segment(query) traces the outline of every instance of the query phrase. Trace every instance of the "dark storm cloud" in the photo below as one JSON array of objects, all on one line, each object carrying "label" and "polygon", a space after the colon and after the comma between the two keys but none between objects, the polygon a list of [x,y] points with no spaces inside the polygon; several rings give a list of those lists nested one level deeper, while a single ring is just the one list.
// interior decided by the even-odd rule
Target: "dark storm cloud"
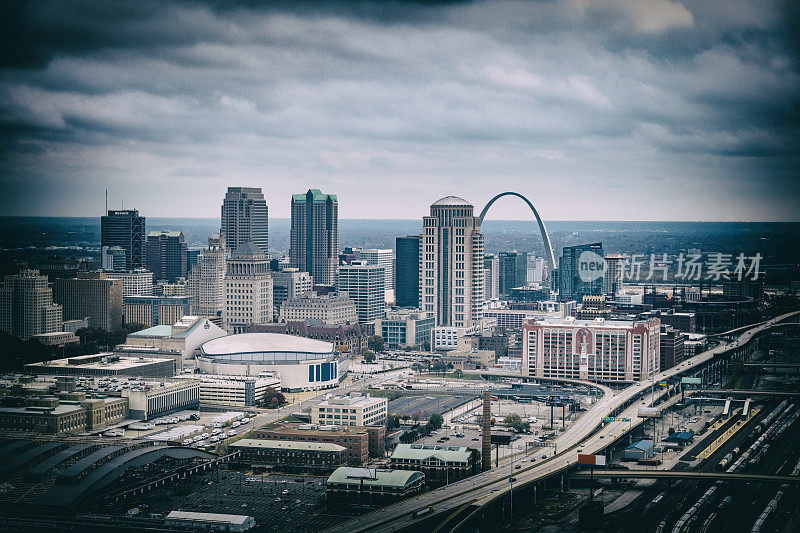
[{"label": "dark storm cloud", "polygon": [[[243,2],[6,2],[0,8],[0,180],[12,199],[1,213],[51,213],[56,192],[81,191],[58,203],[64,214],[95,214],[105,187],[115,196],[149,207],[152,215],[215,216],[224,186],[250,184],[264,187],[272,214],[286,217],[289,194],[315,185],[339,194],[345,217],[418,217],[438,194],[456,193],[479,204],[501,188],[519,189],[536,197],[545,218],[797,219],[800,206],[797,189],[799,83],[796,4],[724,0],[569,0],[533,2]],[[377,193],[394,200],[387,206],[370,201]],[[512,207],[508,216],[526,216]]]}]

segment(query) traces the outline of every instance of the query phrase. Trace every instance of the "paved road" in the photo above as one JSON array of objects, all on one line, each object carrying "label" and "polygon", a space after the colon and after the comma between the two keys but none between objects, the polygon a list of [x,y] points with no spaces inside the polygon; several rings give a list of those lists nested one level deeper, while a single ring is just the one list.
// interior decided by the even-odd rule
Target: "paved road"
[{"label": "paved road", "polygon": [[[639,407],[656,402],[667,390],[655,390],[642,383],[636,383],[616,394],[607,394],[560,436],[557,450],[563,450],[556,455],[518,470],[500,467],[355,518],[328,530],[332,532],[353,533],[372,530],[379,531],[399,530],[413,525],[417,521],[412,512],[431,505],[437,514],[445,512],[449,515],[455,511],[468,506],[478,509],[500,497],[513,488],[508,480],[512,470],[518,479],[517,485],[524,485],[557,474],[576,462],[579,448],[584,453],[594,453],[606,447],[609,442],[643,422],[636,415]],[[679,365],[657,374],[652,378],[654,383],[683,374],[725,352],[747,343],[757,334],[773,324],[799,312],[793,312],[774,318],[748,330],[734,340],[688,359]],[[644,394],[644,399],[633,403],[617,416],[630,418],[632,422],[611,422],[588,438],[602,422],[603,418],[614,413],[636,397]],[[670,403],[677,402],[679,396],[670,399]]]}]

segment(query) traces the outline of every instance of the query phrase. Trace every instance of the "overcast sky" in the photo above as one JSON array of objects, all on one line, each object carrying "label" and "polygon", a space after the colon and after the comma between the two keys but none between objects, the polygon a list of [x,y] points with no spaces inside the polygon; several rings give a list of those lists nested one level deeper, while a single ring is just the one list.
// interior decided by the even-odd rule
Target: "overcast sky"
[{"label": "overcast sky", "polygon": [[[270,8],[252,8],[253,2],[70,2],[2,2],[0,17],[0,215],[100,216],[107,187],[111,207],[138,208],[144,216],[217,217],[226,186],[262,186],[272,217],[288,217],[290,195],[315,187],[339,196],[341,218],[420,218],[438,196],[460,195],[481,208],[493,195],[510,189],[528,195],[545,220],[800,220],[800,132],[799,3],[744,0],[588,0],[504,2],[354,2],[336,7],[316,2],[281,2]],[[490,216],[497,219],[527,219],[522,201],[504,198]]]}]

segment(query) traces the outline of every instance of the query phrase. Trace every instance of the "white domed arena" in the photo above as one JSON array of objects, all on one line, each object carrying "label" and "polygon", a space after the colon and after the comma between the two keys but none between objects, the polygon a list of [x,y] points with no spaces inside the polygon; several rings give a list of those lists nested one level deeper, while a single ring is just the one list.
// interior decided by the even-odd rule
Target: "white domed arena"
[{"label": "white domed arena", "polygon": [[201,371],[212,374],[257,376],[266,372],[276,373],[281,381],[282,391],[295,392],[335,387],[346,370],[348,359],[340,358],[331,343],[289,335],[273,333],[243,333],[213,339],[201,345],[197,361]]}]

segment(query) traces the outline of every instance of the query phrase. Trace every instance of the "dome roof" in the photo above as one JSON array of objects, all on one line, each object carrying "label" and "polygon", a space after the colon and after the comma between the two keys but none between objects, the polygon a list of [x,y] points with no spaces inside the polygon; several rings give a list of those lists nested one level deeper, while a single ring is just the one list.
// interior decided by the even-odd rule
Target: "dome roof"
[{"label": "dome roof", "polygon": [[462,198],[454,196],[447,196],[438,200],[431,205],[434,206],[467,206],[472,207],[472,204]]},{"label": "dome roof", "polygon": [[270,333],[244,333],[221,337],[205,342],[200,349],[206,355],[211,356],[238,353],[236,354],[279,352],[304,353],[324,355],[331,355],[334,350],[334,345],[327,342],[284,334]]},{"label": "dome roof", "polygon": [[264,255],[263,251],[251,241],[247,241],[236,248],[232,255],[234,257],[253,256]]}]

